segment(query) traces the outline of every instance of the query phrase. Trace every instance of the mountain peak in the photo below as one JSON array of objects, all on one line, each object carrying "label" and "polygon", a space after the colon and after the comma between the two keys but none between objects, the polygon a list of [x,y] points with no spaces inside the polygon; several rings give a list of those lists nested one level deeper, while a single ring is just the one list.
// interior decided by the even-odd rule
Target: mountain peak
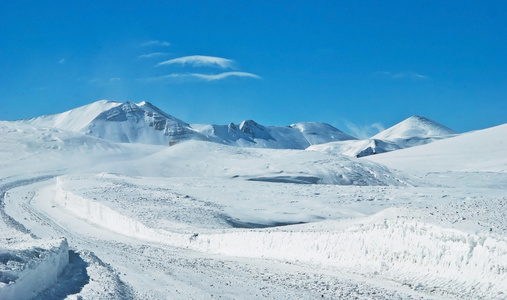
[{"label": "mountain peak", "polygon": [[242,122],[241,122],[239,126],[240,131],[244,132],[246,134],[250,135],[254,138],[258,138],[268,140],[274,140],[274,139],[269,133],[265,127],[252,120],[246,120]]},{"label": "mountain peak", "polygon": [[449,128],[428,118],[422,116],[414,115],[372,137],[373,139],[389,140],[419,138],[441,137],[456,134],[456,132]]}]

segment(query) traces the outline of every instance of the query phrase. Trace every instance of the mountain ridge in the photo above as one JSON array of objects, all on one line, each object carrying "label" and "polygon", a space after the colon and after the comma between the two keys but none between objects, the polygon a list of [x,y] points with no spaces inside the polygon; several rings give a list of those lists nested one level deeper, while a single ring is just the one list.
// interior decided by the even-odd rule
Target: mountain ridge
[{"label": "mountain ridge", "polygon": [[366,140],[360,140],[326,123],[318,122],[300,122],[285,126],[266,126],[251,120],[245,120],[237,124],[219,125],[215,124],[205,125],[190,124],[167,113],[147,101],[136,103],[129,101],[123,103],[109,100],[101,100],[58,114],[47,115],[13,122],[23,122],[33,126],[60,129],[79,132],[113,142],[124,143],[137,143],[161,145],[171,145],[177,142],[188,140],[203,140],[238,147],[312,150],[345,155],[353,157],[362,157],[425,144],[456,135],[455,131],[441,124],[421,116],[412,116]]},{"label": "mountain ridge", "polygon": [[79,132],[96,137],[115,142],[126,143],[138,143],[166,145],[170,142],[182,141],[191,139],[208,141],[242,147],[272,148],[285,149],[304,149],[314,144],[335,141],[357,139],[325,123],[315,122],[297,123],[287,126],[264,126],[252,120],[246,120],[237,124],[231,123],[227,125],[191,125],[163,111],[149,102],[143,101],[137,104],[129,101],[123,103],[114,101],[102,100],[58,114],[47,115],[14,122],[23,122],[38,127],[55,128]]}]

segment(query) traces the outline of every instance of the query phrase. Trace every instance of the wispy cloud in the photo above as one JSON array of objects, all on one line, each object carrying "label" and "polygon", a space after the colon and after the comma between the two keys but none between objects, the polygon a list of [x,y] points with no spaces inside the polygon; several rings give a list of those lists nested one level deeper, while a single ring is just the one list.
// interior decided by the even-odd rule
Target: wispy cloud
[{"label": "wispy cloud", "polygon": [[64,64],[66,61],[66,59],[64,58],[61,59],[57,62],[60,64]]},{"label": "wispy cloud", "polygon": [[345,124],[352,134],[354,136],[360,139],[367,139],[371,137],[384,130],[385,130],[385,127],[380,123],[375,123],[368,125],[357,125],[349,121],[345,120]]},{"label": "wispy cloud", "polygon": [[162,62],[157,64],[156,66],[169,65],[173,64],[190,65],[194,67],[209,66],[223,68],[223,69],[232,68],[234,64],[234,61],[229,59],[219,57],[196,55],[191,56],[187,56],[173,59]]},{"label": "wispy cloud", "polygon": [[408,78],[412,79],[416,79],[420,80],[429,79],[430,77],[426,75],[421,74],[417,72],[411,71],[407,71],[409,72],[399,72],[395,73],[391,72],[376,72],[379,74],[390,78],[397,79]]},{"label": "wispy cloud", "polygon": [[161,52],[153,52],[155,53],[144,54],[139,56],[138,59],[147,58],[151,58],[163,56],[169,55],[171,53]]},{"label": "wispy cloud", "polygon": [[215,74],[204,74],[192,73],[191,75],[198,78],[203,79],[207,81],[211,81],[224,79],[230,77],[248,77],[257,79],[261,79],[261,77],[255,74],[244,72],[223,72],[225,73]]},{"label": "wispy cloud", "polygon": [[142,47],[153,46],[162,46],[166,47],[170,46],[170,43],[165,41],[153,40],[146,42],[141,44]]},{"label": "wispy cloud", "polygon": [[192,78],[207,81],[213,81],[222,80],[231,77],[244,77],[258,79],[262,79],[261,77],[255,74],[244,72],[222,72],[224,73],[214,74],[188,73],[174,73],[166,75],[155,77],[139,79],[145,81],[158,81],[170,79],[179,79]]}]

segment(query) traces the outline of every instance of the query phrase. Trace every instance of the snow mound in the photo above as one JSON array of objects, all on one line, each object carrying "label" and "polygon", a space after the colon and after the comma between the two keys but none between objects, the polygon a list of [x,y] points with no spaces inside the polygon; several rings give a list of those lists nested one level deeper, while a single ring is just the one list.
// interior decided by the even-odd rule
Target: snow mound
[{"label": "snow mound", "polygon": [[444,171],[472,171],[495,172],[507,172],[507,124],[463,134],[458,136],[417,147],[397,151],[376,156],[369,157],[369,159],[400,170],[425,171],[439,172]]},{"label": "snow mound", "polygon": [[376,139],[370,139],[366,140],[356,140],[337,142],[333,142],[322,144],[310,146],[305,150],[313,151],[317,151],[329,153],[336,153],[346,155],[352,157],[362,157],[396,150],[401,149],[396,143],[388,141],[384,141]]},{"label": "snow mound", "polygon": [[40,292],[54,285],[57,281],[58,275],[62,272],[69,262],[69,251],[66,239],[52,240],[36,240],[29,242],[15,244],[11,244],[9,248],[0,247],[0,299],[30,299],[36,296]]},{"label": "snow mound", "polygon": [[378,164],[351,158],[340,155],[332,155],[315,152],[297,150],[240,148],[200,141],[187,141],[165,149],[150,156],[133,161],[124,166],[115,166],[114,172],[123,173],[136,176],[165,177],[202,177],[241,178],[249,180],[276,182],[311,183],[366,186],[367,185],[406,185],[406,178]]}]

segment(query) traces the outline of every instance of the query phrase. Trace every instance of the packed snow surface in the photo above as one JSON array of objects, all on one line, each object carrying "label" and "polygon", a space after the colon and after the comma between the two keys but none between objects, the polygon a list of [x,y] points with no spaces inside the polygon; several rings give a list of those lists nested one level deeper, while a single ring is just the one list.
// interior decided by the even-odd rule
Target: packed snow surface
[{"label": "packed snow surface", "polygon": [[[384,299],[507,299],[507,125],[464,134],[424,145],[358,159],[333,152],[334,147],[324,143],[319,151],[280,149],[241,148],[239,143],[270,143],[274,140],[287,146],[318,144],[331,137],[342,143],[358,143],[322,123],[298,123],[285,128],[265,127],[252,121],[221,127],[189,125],[160,111],[148,103],[119,103],[102,101],[80,109],[86,120],[69,117],[73,112],[16,122],[0,122],[0,299]],[[171,132],[182,138],[172,146],[146,144],[145,135],[165,139],[167,129],[182,128]],[[132,135],[132,122],[139,125],[139,135]],[[429,127],[428,136],[446,133]],[[218,144],[211,136],[224,138]],[[122,134],[132,143],[123,143]]]}]

